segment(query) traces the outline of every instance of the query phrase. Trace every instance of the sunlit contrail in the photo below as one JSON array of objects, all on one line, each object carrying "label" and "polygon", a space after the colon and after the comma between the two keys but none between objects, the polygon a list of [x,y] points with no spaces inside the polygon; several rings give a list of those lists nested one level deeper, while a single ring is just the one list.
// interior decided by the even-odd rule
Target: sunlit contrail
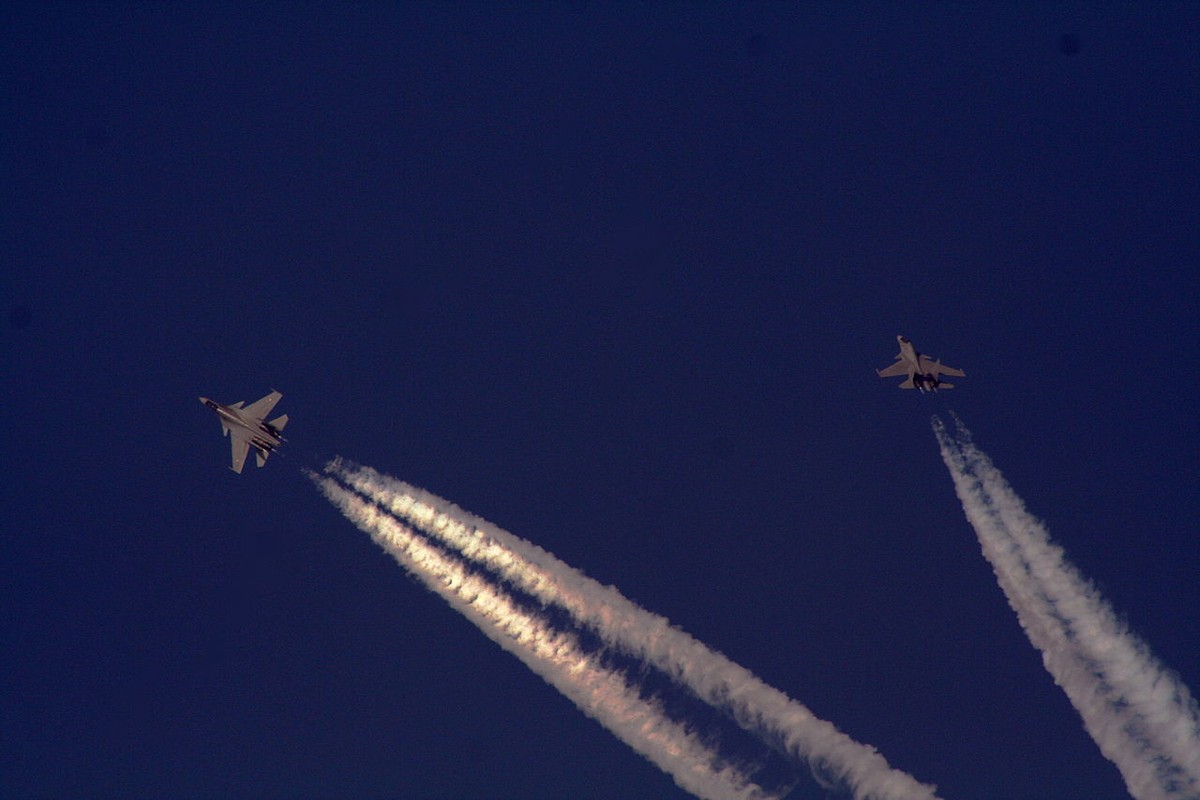
[{"label": "sunlit contrail", "polygon": [[932,425],[967,516],[1009,602],[1031,642],[1042,653],[1045,666],[1081,716],[1086,729],[1106,757],[1117,766],[1130,793],[1139,800],[1200,800],[1200,717],[1195,700],[1176,675],[1155,659],[1147,646],[1120,623],[1110,606],[1066,558],[1062,549],[1051,540],[1044,526],[1032,517],[988,457],[977,448],[960,420],[957,439],[953,439],[937,416]]},{"label": "sunlit contrail", "polygon": [[934,799],[934,789],[891,767],[874,748],[856,742],[794,700],[764,683],[753,674],[669,623],[667,619],[640,608],[612,587],[600,584],[540,548],[437,497],[371,469],[335,460],[325,468],[357,491],[469,559],[484,566],[539,600],[565,608],[577,622],[591,627],[604,642],[655,665],[712,706],[727,710],[741,727],[769,741],[779,742],[788,753],[808,763],[815,773],[833,777],[851,789],[856,798],[877,800]]},{"label": "sunlit contrail", "polygon": [[771,797],[733,767],[721,762],[715,753],[679,724],[670,720],[655,704],[640,697],[618,672],[605,667],[595,656],[582,651],[575,635],[553,629],[543,620],[521,609],[498,585],[468,571],[460,560],[450,557],[393,516],[338,484],[334,479],[311,476],[322,492],[353,522],[430,589],[478,626],[487,636],[514,655],[623,741],[674,778],[681,787],[702,798],[752,800]]}]

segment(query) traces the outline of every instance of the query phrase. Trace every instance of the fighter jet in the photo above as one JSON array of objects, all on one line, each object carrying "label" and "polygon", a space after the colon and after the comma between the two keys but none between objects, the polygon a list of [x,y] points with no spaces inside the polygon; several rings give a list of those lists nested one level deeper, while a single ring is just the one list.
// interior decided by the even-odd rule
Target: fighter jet
[{"label": "fighter jet", "polygon": [[248,406],[244,407],[244,400],[230,405],[224,405],[201,396],[199,400],[219,416],[224,435],[230,436],[232,448],[232,471],[241,474],[250,446],[256,448],[257,467],[262,467],[271,453],[284,442],[280,433],[288,421],[286,414],[268,422],[263,421],[283,395],[275,390],[266,396]]},{"label": "fighter jet", "polygon": [[924,393],[953,388],[953,384],[941,380],[940,375],[965,377],[964,371],[943,365],[939,360],[931,358],[916,351],[911,341],[903,336],[896,336],[900,349],[895,363],[882,370],[876,370],[879,377],[893,377],[906,375],[907,379],[898,386],[902,389],[917,389]]}]

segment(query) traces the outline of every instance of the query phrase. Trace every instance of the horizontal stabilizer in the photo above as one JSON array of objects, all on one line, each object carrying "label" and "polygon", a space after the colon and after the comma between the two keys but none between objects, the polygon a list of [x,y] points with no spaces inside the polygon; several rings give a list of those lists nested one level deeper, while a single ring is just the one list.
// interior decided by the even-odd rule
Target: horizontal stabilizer
[{"label": "horizontal stabilizer", "polygon": [[954,384],[944,382],[940,382],[937,384],[937,388],[940,392],[940,390],[950,389],[954,388]]},{"label": "horizontal stabilizer", "polygon": [[260,450],[256,450],[256,456],[257,466],[260,467],[264,466],[267,460],[267,455],[264,451]]},{"label": "horizontal stabilizer", "polygon": [[899,385],[899,388],[904,389],[914,389],[915,387],[911,377]]},{"label": "horizontal stabilizer", "polygon": [[288,421],[288,415],[285,414],[267,423],[278,431],[282,431]]}]

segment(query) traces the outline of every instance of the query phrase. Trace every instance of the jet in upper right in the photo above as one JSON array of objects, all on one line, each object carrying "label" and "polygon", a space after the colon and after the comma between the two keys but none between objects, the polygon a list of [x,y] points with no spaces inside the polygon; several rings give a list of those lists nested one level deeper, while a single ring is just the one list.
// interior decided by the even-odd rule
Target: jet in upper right
[{"label": "jet in upper right", "polygon": [[898,386],[902,389],[917,389],[923,393],[953,388],[954,384],[939,379],[941,375],[965,377],[964,371],[943,365],[938,359],[934,359],[917,351],[909,339],[899,334],[897,338],[900,350],[896,357],[897,361],[883,370],[876,370],[880,377],[896,377],[904,375],[908,378]]}]

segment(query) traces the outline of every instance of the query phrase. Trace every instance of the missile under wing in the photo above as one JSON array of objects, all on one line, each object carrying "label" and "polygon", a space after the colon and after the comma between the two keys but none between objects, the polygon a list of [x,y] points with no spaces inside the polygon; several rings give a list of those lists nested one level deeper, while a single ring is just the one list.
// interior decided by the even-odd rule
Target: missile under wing
[{"label": "missile under wing", "polygon": [[277,391],[274,391],[248,406],[241,401],[227,406],[204,397],[198,399],[218,416],[222,426],[223,434],[231,438],[232,456],[231,470],[241,473],[250,448],[255,447],[257,465],[262,468],[270,454],[283,443],[280,433],[288,421],[287,415],[282,415],[268,422],[266,418],[283,395]]}]

